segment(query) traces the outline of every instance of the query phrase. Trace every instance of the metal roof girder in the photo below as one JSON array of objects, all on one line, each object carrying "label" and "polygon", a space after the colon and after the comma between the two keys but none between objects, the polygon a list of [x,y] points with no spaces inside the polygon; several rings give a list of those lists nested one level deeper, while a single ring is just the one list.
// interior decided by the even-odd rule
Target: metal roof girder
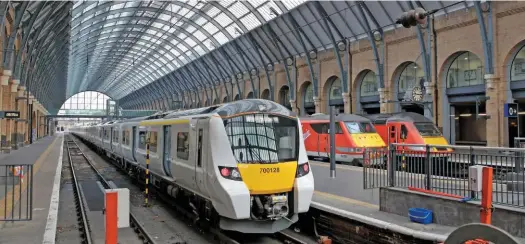
[{"label": "metal roof girder", "polygon": [[[36,67],[35,73],[37,73],[37,77],[41,77],[41,72],[45,72],[52,68],[52,65],[49,65],[52,61],[60,59],[58,57],[61,55],[64,55],[67,50],[67,49],[63,48],[68,44],[66,43],[62,43],[61,49],[57,49],[58,41],[57,43],[56,41],[54,46],[48,49],[41,49],[41,51],[43,50],[47,50],[44,52],[39,52],[39,54],[35,59],[35,64],[34,68]],[[56,54],[59,50],[61,51],[60,55]]]},{"label": "metal roof girder", "polygon": [[[352,35],[353,36],[357,36],[351,27],[342,15],[340,11],[338,11],[336,12],[343,21],[343,22],[350,31]],[[333,8],[337,10],[337,8],[334,3],[335,2],[330,1],[329,3],[333,6]],[[339,32],[341,34],[340,37],[344,38],[344,37],[338,29],[340,28],[335,27],[335,23],[331,23],[334,24],[334,28],[336,28]]]},{"label": "metal roof girder", "polygon": [[[235,77],[229,81],[233,81],[233,79],[236,79],[236,70],[233,68],[238,68],[236,69],[240,70],[236,63],[235,62],[232,62],[231,57],[227,54],[223,48],[220,48],[220,52],[222,55],[226,60],[230,69],[231,73],[230,72],[230,77]],[[239,82],[236,82],[238,92],[239,96],[242,96],[242,92],[239,85]],[[231,82],[232,86],[232,90],[233,88],[233,82]],[[233,65],[231,64],[233,63]]]},{"label": "metal roof girder", "polygon": [[494,61],[493,44],[493,25],[492,16],[493,12],[492,11],[493,5],[488,1],[484,3],[488,5],[487,18],[487,24],[485,22],[480,2],[474,0],[474,5],[476,12],[476,14],[480,28],[480,34],[482,38],[482,41],[484,53],[485,69],[485,73],[488,75],[494,74],[494,66],[493,59]]},{"label": "metal roof girder", "polygon": [[[348,69],[347,65],[343,65],[343,58],[348,56],[347,52],[346,41],[344,40],[337,42],[336,41],[329,23],[331,23],[333,28],[336,29],[336,27],[333,22],[329,21],[329,17],[326,12],[322,6],[319,2],[315,2],[315,6],[325,26],[328,35],[333,45],[333,49],[340,72],[341,77],[340,78],[343,89],[343,93],[350,93],[348,87],[348,79],[347,75],[348,73]],[[342,57],[340,56],[345,55]]]},{"label": "metal roof girder", "polygon": [[[194,7],[183,2],[174,1],[170,3],[185,8],[189,10],[194,12],[216,26],[229,40],[233,40],[233,38],[216,20],[200,10],[195,11]],[[201,26],[196,24],[193,20],[187,18],[177,13],[165,9],[161,11],[164,14],[176,17],[178,19],[183,19],[184,23],[190,24],[191,25],[198,29],[201,28],[204,30]],[[120,9],[108,11],[112,14],[123,12],[129,12],[128,8],[124,8]],[[157,8],[150,7],[144,8],[143,6],[140,11],[152,12]],[[71,25],[75,28],[72,29],[75,30],[77,26],[79,26],[77,22],[75,22]],[[88,21],[92,19],[96,18],[101,15],[98,15],[94,17],[87,20]],[[89,15],[88,12],[84,14]],[[80,18],[75,18],[78,19]]]},{"label": "metal roof girder", "polygon": [[[198,86],[194,83],[200,84],[193,79],[192,80],[193,76],[189,75],[187,75],[192,72],[190,71],[186,71],[184,68],[181,68],[179,73],[180,73],[181,76],[191,84],[194,86],[188,86],[191,87],[187,90],[191,91],[194,90],[192,91],[198,90]],[[200,94],[197,92],[195,92],[195,100],[196,100],[200,101],[201,99]],[[188,72],[188,74],[187,73],[185,72]],[[186,65],[185,67],[187,67]]]},{"label": "metal roof girder", "polygon": [[204,69],[210,78],[212,73],[214,77],[217,82],[214,81],[212,77],[212,84],[215,94],[215,95],[218,99],[219,96],[217,90],[217,85],[221,83],[221,79],[220,76],[215,73],[215,70],[212,69],[206,61],[206,59],[203,59],[202,62],[204,66]]},{"label": "metal roof girder", "polygon": [[248,30],[244,24],[228,9],[222,6],[222,5],[212,1],[213,2],[209,2],[209,3],[217,8],[223,13],[226,15],[240,27],[242,32],[244,33],[248,32]]},{"label": "metal roof girder", "polygon": [[[280,35],[285,37],[283,38],[291,44],[291,47],[295,53],[299,53],[295,46],[288,36],[285,34],[288,34],[284,31],[283,30],[279,24],[279,22],[284,22],[286,26],[286,23],[283,17],[282,21],[278,21],[282,19],[280,18],[276,18],[276,20],[271,22],[272,23],[268,23],[269,27],[273,23],[282,34],[283,35]],[[281,37],[277,35],[273,29],[272,27],[272,30],[275,34],[279,41],[287,52],[287,54],[291,56],[292,54],[292,52],[290,52],[288,46],[284,44],[283,40],[281,40]]]},{"label": "metal roof girder", "polygon": [[[247,71],[249,72],[252,68],[257,67],[252,63],[254,62],[248,61],[253,66],[249,67],[247,62],[246,59],[248,59],[249,60],[246,55],[242,50],[238,44],[234,44],[235,48],[236,46],[237,52],[238,52],[242,54],[241,57],[243,63],[246,70]],[[251,87],[253,92],[256,92],[255,86],[251,75],[249,76],[250,80]]]},{"label": "metal roof girder", "polygon": [[[264,66],[266,64],[264,63],[272,62],[272,61],[268,55],[261,47],[257,41],[252,34],[253,33],[247,33],[247,36],[250,41],[252,45],[257,51],[256,53],[257,53],[261,62],[260,65]],[[265,58],[266,58],[266,60],[264,59]],[[267,61],[269,62],[266,62]],[[264,58],[263,57],[264,56]]]},{"label": "metal roof girder", "polygon": [[[119,54],[119,57],[127,55],[132,46],[136,44],[142,35],[138,35],[135,39],[131,44],[132,45],[127,45],[128,51],[126,52],[122,52],[122,54]],[[89,77],[90,85],[100,87],[104,82],[105,84],[106,79],[103,80],[94,84],[96,82],[93,82],[93,76]],[[112,82],[116,81],[118,77],[118,81],[122,80],[122,76],[124,71],[121,71],[121,72],[117,74],[115,79],[110,82]],[[159,9],[154,9],[157,11],[151,11],[155,13],[154,16],[158,16],[162,10],[163,9],[157,8]],[[144,8],[139,5],[139,7],[133,9],[134,12],[140,11]],[[109,68],[115,65],[113,64],[106,67],[105,66],[105,70],[110,69],[112,68]],[[152,18],[148,21],[153,21],[154,19]],[[143,29],[147,29],[147,27],[142,27]],[[142,59],[138,62],[142,63]],[[100,89],[104,89],[106,88],[102,88]],[[93,54],[92,52],[91,57]],[[165,4],[167,3],[162,3]]]},{"label": "metal roof girder", "polygon": [[27,43],[32,32],[32,28],[42,9],[46,6],[48,2],[40,2],[37,4],[39,4],[35,12],[31,17],[28,24],[27,28],[27,32],[26,34],[22,36],[22,39],[20,47],[16,55],[15,56],[15,65],[13,70],[13,74],[15,79],[20,79],[21,71],[21,63],[23,52],[23,51],[27,49]]},{"label": "metal roof girder", "polygon": [[[431,67],[430,52],[430,44],[428,47],[428,52],[425,42],[423,38],[423,34],[418,25],[415,29],[416,29],[417,36],[421,51],[423,55],[423,63],[425,76],[425,80],[428,82],[432,81],[431,80],[431,72],[430,65]],[[412,9],[415,9],[413,4],[410,0],[409,3],[408,1],[409,5]],[[428,41],[430,42],[430,29],[428,27]],[[381,37],[382,43],[383,41],[383,32],[384,31],[380,30]],[[426,26],[430,27],[430,23]],[[368,13],[370,14],[369,10]]]},{"label": "metal roof girder", "polygon": [[25,1],[15,8],[15,20],[12,26],[11,27],[11,32],[9,36],[9,38],[7,42],[7,46],[4,48],[3,61],[3,66],[4,70],[12,70],[11,65],[12,56],[14,48],[15,40],[22,19],[25,11],[29,3]]},{"label": "metal roof girder", "polygon": [[[203,64],[203,60],[196,60],[195,63],[197,70],[202,69],[207,74],[201,74],[201,72],[197,72],[197,73],[200,77],[202,75],[203,79],[205,78],[208,82],[208,85],[212,87],[209,89],[213,89],[215,96],[219,95],[218,94],[214,83],[213,80],[208,71],[204,66]],[[212,92],[212,98],[214,97]]]},{"label": "metal roof girder", "polygon": [[[199,71],[199,67],[192,67],[192,71],[196,73],[199,79],[203,81],[203,86],[202,84],[206,97],[206,99],[209,100],[210,98],[210,97],[207,90],[206,85],[204,82],[205,81],[207,81],[207,85],[210,85],[209,79],[206,79],[202,73],[200,72]],[[196,64],[193,62],[192,61],[193,66],[194,66],[198,65]],[[213,94],[212,95],[213,97]]]},{"label": "metal roof girder", "polygon": [[[160,23],[171,28],[175,28],[177,30],[172,33],[168,33],[168,37],[177,38],[177,35],[181,32],[183,33],[201,46],[205,50],[209,51],[208,47],[200,41],[193,35],[183,28],[180,28],[171,23],[167,21],[161,20],[157,18],[145,17],[140,17],[156,23]],[[127,24],[120,24],[112,26],[109,28],[101,28],[101,30],[108,29],[124,28],[123,30],[126,28],[138,26],[148,26],[148,29],[154,30],[157,32],[166,34],[166,31],[161,28],[154,27],[154,26],[137,23],[133,24],[125,23]],[[101,22],[94,25],[91,25],[85,29],[95,28],[99,26],[102,26],[108,23],[123,21],[120,19],[123,18],[133,20],[137,20],[137,16],[127,16],[121,17],[114,18],[106,22]],[[184,23],[193,23],[192,26],[199,30],[211,40],[216,44],[220,43],[206,30],[201,26],[196,24],[191,20]],[[77,37],[78,34],[82,33],[83,29],[78,32],[72,32],[72,38],[73,42],[77,42],[80,38],[84,37],[84,35]],[[179,16],[180,18],[184,18],[184,16]],[[188,48],[189,51],[193,49]],[[88,39],[93,37],[89,36]],[[184,43],[182,40],[179,42]],[[127,10],[123,12],[128,12]],[[86,34],[89,35],[90,33]]]},{"label": "metal roof girder", "polygon": [[[369,24],[364,12],[360,5],[358,5],[358,9],[360,14],[360,18],[361,20],[364,24],[364,26],[367,31],[367,35],[370,43],[372,47],[374,56],[374,60],[376,64],[377,72],[376,78],[379,86],[379,88],[385,88],[384,81],[383,68],[384,56],[384,51],[380,57],[375,40],[373,36],[372,31]],[[384,39],[382,35],[383,35],[381,30],[380,34],[381,34],[381,40],[383,40]]]},{"label": "metal roof girder", "polygon": [[312,59],[315,59],[316,64],[318,64],[317,59],[318,55],[316,50],[314,50],[308,51],[305,44],[302,33],[300,30],[301,29],[291,14],[289,14],[289,19],[292,24],[293,28],[289,28],[291,29],[295,29],[297,31],[293,31],[302,48],[306,58],[307,63],[310,73],[310,79],[311,79],[314,86],[314,97],[318,97],[318,81],[317,79],[319,74],[318,70],[314,69],[312,62]]}]

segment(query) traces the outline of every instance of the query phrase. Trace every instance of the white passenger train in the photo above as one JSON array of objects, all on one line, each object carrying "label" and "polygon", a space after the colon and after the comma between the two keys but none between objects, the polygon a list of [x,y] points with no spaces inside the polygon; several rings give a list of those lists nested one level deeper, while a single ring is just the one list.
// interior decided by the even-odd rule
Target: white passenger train
[{"label": "white passenger train", "polygon": [[153,116],[119,121],[113,121],[98,125],[71,128],[70,131],[96,149],[112,158],[131,175],[145,180],[146,156],[146,148],[148,141],[150,146],[150,181],[157,189],[166,192],[194,213],[197,220],[205,218],[222,229],[250,233],[272,233],[285,229],[298,220],[298,214],[308,211],[314,189],[314,182],[302,137],[302,130],[299,119],[289,110],[277,103],[268,100],[251,99],[203,108],[159,114]]}]

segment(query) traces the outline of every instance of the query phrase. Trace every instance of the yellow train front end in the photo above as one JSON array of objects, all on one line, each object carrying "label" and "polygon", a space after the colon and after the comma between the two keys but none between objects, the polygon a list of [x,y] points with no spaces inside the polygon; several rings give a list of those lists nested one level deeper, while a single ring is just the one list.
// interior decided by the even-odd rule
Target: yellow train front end
[{"label": "yellow train front end", "polygon": [[224,118],[225,129],[234,155],[237,161],[237,169],[250,194],[251,208],[251,219],[257,221],[296,219],[297,214],[308,211],[313,193],[313,179],[302,137],[302,129],[297,118],[280,114],[262,113],[254,113]]}]

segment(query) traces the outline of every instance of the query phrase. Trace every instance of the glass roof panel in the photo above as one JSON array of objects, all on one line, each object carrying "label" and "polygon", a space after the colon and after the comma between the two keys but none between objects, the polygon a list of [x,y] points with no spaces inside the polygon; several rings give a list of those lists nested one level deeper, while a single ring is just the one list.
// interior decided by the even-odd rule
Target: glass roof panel
[{"label": "glass roof panel", "polygon": [[223,27],[228,25],[233,22],[225,13],[220,13],[215,19],[218,23],[222,25]]},{"label": "glass roof panel", "polygon": [[253,13],[251,13],[245,16],[246,17],[241,18],[241,22],[246,26],[246,28],[250,30],[260,25],[261,24],[258,20]]},{"label": "glass roof panel", "polygon": [[206,39],[207,37],[199,30],[198,30],[193,33],[196,38],[200,41],[202,41]]},{"label": "glass roof panel", "polygon": [[[265,21],[277,17],[268,10],[271,5],[280,14],[280,10],[273,1],[261,0],[255,0],[247,2],[232,0],[209,2],[194,0],[188,0],[180,2],[142,1],[119,2],[87,2],[73,3],[78,10],[74,11],[74,31],[79,33],[72,40],[70,44],[73,48],[70,53],[71,62],[87,66],[68,71],[68,83],[77,82],[72,87],[99,89],[118,99],[148,83],[173,71],[179,67],[206,54],[209,50],[213,50],[231,41],[228,36],[235,38],[242,35],[241,31],[245,27],[249,30],[256,28],[262,24],[254,13],[250,13],[251,6],[261,13]],[[133,61],[142,60],[136,68],[140,67],[141,71],[128,75],[129,67]],[[283,2],[288,9],[299,4],[305,0],[293,0],[289,4],[288,0]],[[228,10],[228,14],[221,12],[218,4]],[[130,79],[138,77],[142,80],[139,84]],[[104,70],[109,66],[116,67],[113,71]],[[79,88],[68,88],[67,92],[70,93]],[[86,56],[95,59],[86,62]],[[113,54],[124,55],[123,59]],[[238,22],[243,23],[243,28],[239,27]],[[126,12],[113,12],[122,9]],[[106,77],[100,77],[101,71]],[[152,57],[151,61],[144,57]],[[194,87],[193,83],[186,87]],[[69,70],[74,66],[68,66]]]},{"label": "glass roof panel", "polygon": [[227,37],[225,36],[223,32],[218,32],[218,33],[214,35],[214,37],[221,45],[229,41]]},{"label": "glass roof panel", "polygon": [[209,22],[204,25],[203,24],[203,29],[204,29],[210,33],[210,34],[214,34],[219,30],[213,23]]}]

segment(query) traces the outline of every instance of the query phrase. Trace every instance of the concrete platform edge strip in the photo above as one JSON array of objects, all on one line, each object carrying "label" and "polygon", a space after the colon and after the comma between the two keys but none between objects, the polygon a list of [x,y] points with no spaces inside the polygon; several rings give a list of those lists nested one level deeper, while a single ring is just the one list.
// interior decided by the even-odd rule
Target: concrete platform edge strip
[{"label": "concrete platform edge strip", "polygon": [[331,206],[316,202],[312,202],[310,207],[312,207],[348,218],[354,220],[388,230],[421,239],[426,240],[440,242],[444,242],[448,236],[439,234],[431,233],[412,229],[399,225],[376,219],[363,215],[351,212],[336,208]]},{"label": "concrete platform edge strip", "polygon": [[59,203],[60,185],[62,165],[63,153],[64,137],[62,136],[60,151],[58,162],[55,174],[49,210],[44,234],[43,239],[43,244],[55,244],[56,231],[58,212]]}]

